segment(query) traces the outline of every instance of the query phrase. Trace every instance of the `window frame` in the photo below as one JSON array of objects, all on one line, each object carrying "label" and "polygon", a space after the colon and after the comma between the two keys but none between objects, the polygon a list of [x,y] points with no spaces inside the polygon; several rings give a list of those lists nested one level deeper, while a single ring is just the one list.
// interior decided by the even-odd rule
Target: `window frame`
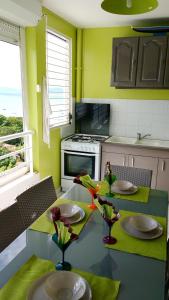
[{"label": "window frame", "polygon": [[[14,140],[17,136],[22,136],[24,139],[24,147],[22,148],[27,149],[24,151],[25,155],[25,160],[23,164],[23,168],[25,167],[28,169],[22,175],[18,176],[17,177],[18,170],[22,170],[22,166],[16,166],[8,170],[6,170],[1,173],[0,174],[0,178],[3,178],[5,182],[4,186],[8,183],[14,181],[16,178],[24,176],[26,174],[32,174],[33,172],[32,138],[33,131],[28,130],[28,97],[27,86],[26,53],[25,30],[24,28],[11,23],[4,20],[0,20],[0,22],[8,24],[17,28],[18,28],[19,33],[18,35],[18,39],[7,34],[4,33],[6,32],[1,33],[1,30],[0,33],[0,40],[7,43],[11,44],[16,45],[19,47],[20,56],[21,74],[20,72],[21,80],[21,90],[22,100],[23,122],[23,131],[19,133],[15,133],[7,136],[2,136],[1,135],[0,140],[8,140],[8,137],[11,141],[11,137],[12,135]],[[11,174],[15,175],[17,175],[12,177],[15,179],[8,180],[8,176],[9,174],[9,179]],[[9,152],[9,156],[10,158],[10,154]],[[1,184],[0,187],[1,189]]]},{"label": "window frame", "polygon": [[[51,125],[50,122],[50,116],[49,119],[49,130],[53,128],[63,128],[71,125],[72,123],[73,102],[72,92],[72,38],[48,26],[46,29],[46,70],[47,88],[47,96],[49,87],[48,82],[48,53],[47,55],[48,49],[48,45],[47,34],[50,33],[54,35],[58,36],[62,39],[64,39],[68,41],[69,43],[69,71],[70,69],[69,76],[69,119],[68,123],[61,124],[59,125],[55,124]],[[50,100],[48,96],[48,100],[49,106],[50,108]]]}]

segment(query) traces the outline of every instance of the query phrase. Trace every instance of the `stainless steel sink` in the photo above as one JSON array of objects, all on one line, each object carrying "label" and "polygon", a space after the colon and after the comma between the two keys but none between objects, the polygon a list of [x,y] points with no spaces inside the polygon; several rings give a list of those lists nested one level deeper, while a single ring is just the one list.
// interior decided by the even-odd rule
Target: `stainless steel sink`
[{"label": "stainless steel sink", "polygon": [[144,139],[138,140],[136,138],[128,137],[124,137],[112,136],[105,141],[105,142],[109,143],[118,144],[128,145],[135,146],[158,148],[162,148],[169,149],[169,141],[167,140]]},{"label": "stainless steel sink", "polygon": [[134,145],[136,142],[136,138],[127,137],[123,137],[113,136],[109,138],[106,140],[106,142],[111,143],[127,144]]},{"label": "stainless steel sink", "polygon": [[169,141],[165,140],[167,141],[163,140],[157,140],[147,139],[143,139],[141,140],[137,140],[135,143],[135,145],[143,146],[147,146],[161,148],[169,148]]}]

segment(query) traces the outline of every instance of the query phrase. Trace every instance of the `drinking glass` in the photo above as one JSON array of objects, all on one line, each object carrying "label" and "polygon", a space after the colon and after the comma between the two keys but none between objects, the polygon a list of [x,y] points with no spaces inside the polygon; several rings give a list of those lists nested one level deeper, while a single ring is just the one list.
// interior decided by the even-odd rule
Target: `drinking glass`
[{"label": "drinking glass", "polygon": [[103,242],[107,244],[115,244],[117,241],[117,239],[111,235],[111,230],[114,223],[118,220],[120,216],[119,212],[112,203],[106,200],[102,200],[100,196],[98,196],[98,197],[95,201],[95,203],[101,214],[101,215],[105,221],[108,226],[109,232],[108,230],[108,235],[103,238]]},{"label": "drinking glass", "polygon": [[115,196],[113,195],[115,194],[111,192],[111,187],[115,180],[116,180],[116,176],[111,174],[108,174],[107,176],[106,174],[104,178],[105,180],[108,184],[109,186],[109,190],[107,194],[106,192],[106,196],[111,197]]},{"label": "drinking glass", "polygon": [[103,242],[107,244],[115,244],[117,241],[117,239],[111,235],[111,230],[113,225],[117,220],[118,222],[119,216],[118,212],[117,215],[112,219],[109,218],[103,215],[102,216],[108,226],[108,235],[103,238]]},{"label": "drinking glass", "polygon": [[94,199],[99,187],[98,186],[97,184],[96,188],[90,188],[88,189],[91,194],[92,198],[91,204],[88,205],[89,208],[93,209],[93,210],[97,208],[97,207],[94,202]]},{"label": "drinking glass", "polygon": [[71,265],[70,263],[65,261],[65,252],[67,248],[68,248],[72,241],[70,239],[67,243],[63,244],[59,242],[58,243],[58,238],[56,232],[54,235],[53,233],[52,239],[59,248],[60,249],[62,253],[62,257],[61,262],[57,263],[55,267],[56,267],[56,270],[67,270],[67,271],[71,270]]}]

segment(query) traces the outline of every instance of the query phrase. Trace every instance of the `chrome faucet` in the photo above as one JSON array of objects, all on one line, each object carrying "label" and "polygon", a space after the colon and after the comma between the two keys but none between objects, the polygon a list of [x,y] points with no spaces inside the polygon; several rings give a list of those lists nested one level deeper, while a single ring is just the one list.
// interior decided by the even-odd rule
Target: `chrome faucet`
[{"label": "chrome faucet", "polygon": [[145,138],[146,137],[151,136],[151,134],[145,134],[143,137],[141,133],[137,133],[137,140],[141,140]]}]

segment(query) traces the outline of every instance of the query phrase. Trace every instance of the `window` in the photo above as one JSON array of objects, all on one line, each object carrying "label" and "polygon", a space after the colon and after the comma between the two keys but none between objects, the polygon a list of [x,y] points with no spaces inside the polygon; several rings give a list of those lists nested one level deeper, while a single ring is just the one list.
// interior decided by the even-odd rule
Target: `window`
[{"label": "window", "polygon": [[47,81],[48,99],[50,106],[51,110],[49,118],[49,127],[58,127],[64,125],[71,124],[72,102],[72,68],[71,45],[71,40],[66,38],[65,37],[50,31],[47,31]]},{"label": "window", "polygon": [[0,186],[24,174],[32,169],[31,142],[31,131],[25,131],[26,126],[25,117],[25,101],[24,96],[25,94],[23,80],[23,63],[21,59],[22,55],[22,50],[20,36],[20,28],[12,24],[10,24],[0,20]]}]

